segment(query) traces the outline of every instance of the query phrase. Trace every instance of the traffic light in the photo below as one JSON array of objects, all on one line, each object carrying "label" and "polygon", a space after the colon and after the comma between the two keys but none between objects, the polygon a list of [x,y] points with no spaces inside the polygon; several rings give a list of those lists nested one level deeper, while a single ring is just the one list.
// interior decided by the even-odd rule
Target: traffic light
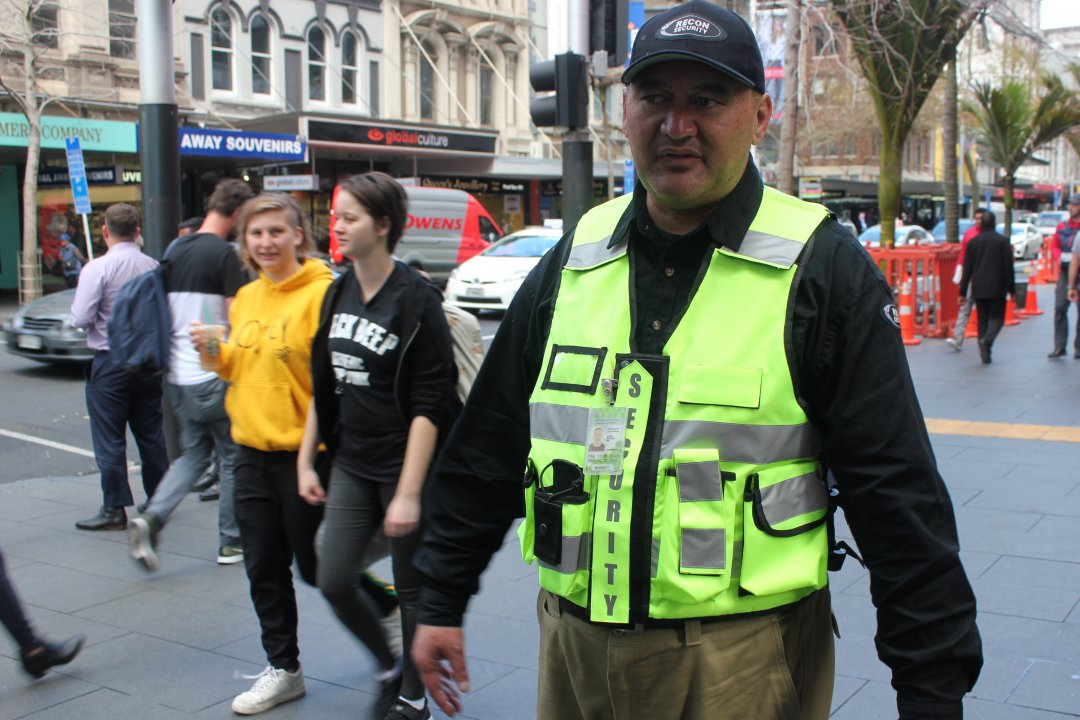
[{"label": "traffic light", "polygon": [[570,52],[556,56],[555,60],[531,64],[529,81],[536,92],[551,92],[555,94],[535,98],[530,103],[530,113],[534,124],[539,127],[559,126],[573,129],[587,127],[589,106],[589,81],[586,57]]},{"label": "traffic light", "polygon": [[629,18],[628,14],[629,0],[589,0],[590,12],[590,53],[602,50],[608,52],[608,67],[617,67],[625,64],[628,54],[629,31],[628,26]]}]

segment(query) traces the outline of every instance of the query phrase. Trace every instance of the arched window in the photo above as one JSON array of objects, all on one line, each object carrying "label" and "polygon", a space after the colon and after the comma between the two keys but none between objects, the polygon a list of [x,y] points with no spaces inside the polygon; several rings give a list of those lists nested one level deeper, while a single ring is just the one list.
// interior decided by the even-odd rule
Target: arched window
[{"label": "arched window", "polygon": [[257,14],[250,23],[252,71],[252,93],[257,94],[267,95],[271,93],[272,78],[271,69],[270,25],[263,16]]},{"label": "arched window", "polygon": [[314,26],[309,29],[307,38],[308,56],[308,91],[309,99],[322,101],[326,100],[326,56],[325,52],[326,44],[326,36],[323,30],[318,26]]},{"label": "arched window", "polygon": [[354,32],[346,32],[342,40],[341,87],[342,104],[357,104],[359,92],[358,81],[358,43]]},{"label": "arched window", "polygon": [[218,8],[211,13],[211,47],[212,87],[216,90],[233,91],[233,58],[232,19],[224,9]]},{"label": "arched window", "polygon": [[431,62],[435,60],[435,51],[432,45],[425,41],[422,45],[424,52],[420,53],[419,66],[420,118],[427,120],[433,120],[435,116],[435,71]]},{"label": "arched window", "polygon": [[494,122],[493,115],[493,109],[494,105],[493,96],[493,88],[494,74],[492,68],[486,62],[481,61],[479,77],[480,125],[487,127],[492,126]]}]

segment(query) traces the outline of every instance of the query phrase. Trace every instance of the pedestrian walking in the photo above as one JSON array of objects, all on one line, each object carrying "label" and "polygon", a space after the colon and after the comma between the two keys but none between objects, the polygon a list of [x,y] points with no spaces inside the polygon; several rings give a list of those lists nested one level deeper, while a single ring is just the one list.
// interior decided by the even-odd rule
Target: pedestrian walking
[{"label": "pedestrian walking", "polygon": [[323,296],[333,277],[326,265],[309,257],[315,248],[306,219],[296,201],[286,194],[272,193],[257,196],[243,205],[237,223],[241,259],[259,277],[239,290],[229,312],[230,333],[226,343],[214,326],[195,323],[189,333],[205,364],[213,367],[229,389],[225,400],[237,449],[235,465],[235,506],[252,601],[260,623],[262,643],[269,664],[249,690],[234,698],[231,709],[240,715],[258,714],[306,693],[297,640],[298,613],[290,569],[295,558],[302,580],[314,586],[316,579],[315,535],[322,516],[321,508],[301,501],[297,481],[297,454],[304,432],[305,415],[311,398],[310,352]]},{"label": "pedestrian walking", "polygon": [[[969,293],[961,297],[957,316],[953,331],[953,337],[946,338],[946,342],[956,353],[961,351],[972,308],[974,307],[974,302]],[[957,263],[953,278],[954,283],[959,287],[963,271],[963,266],[966,250],[970,242],[980,231],[980,223],[984,208],[979,207],[975,210],[973,218],[974,222],[965,232],[961,241],[960,253],[957,258]]]},{"label": "pedestrian walking", "polygon": [[[311,503],[326,502],[318,576],[318,586],[341,622],[373,654],[382,671],[376,676],[381,688],[371,716],[377,720],[423,720],[430,717],[422,682],[409,656],[396,655],[384,635],[377,606],[357,586],[356,577],[365,568],[370,544],[382,525],[389,542],[405,647],[411,646],[421,583],[411,563],[420,538],[421,494],[439,440],[445,436],[459,406],[455,388],[458,378],[440,292],[413,269],[392,257],[407,220],[407,198],[402,187],[385,173],[372,172],[343,181],[335,210],[334,231],[351,265],[327,292],[312,353],[312,370],[315,394],[299,459],[300,494]],[[331,481],[324,496],[313,468],[314,450],[320,438],[332,455]]]},{"label": "pedestrian walking", "polygon": [[36,633],[27,617],[14,587],[7,574],[3,553],[0,551],[0,621],[8,631],[18,646],[23,669],[34,678],[42,678],[51,668],[70,663],[79,652],[85,640],[84,636],[77,635],[60,642],[52,642],[44,639]]},{"label": "pedestrian walking", "polygon": [[254,194],[247,184],[234,178],[220,181],[208,201],[208,214],[197,232],[176,238],[169,246],[166,276],[172,337],[165,397],[177,420],[182,454],[173,464],[139,516],[128,525],[131,557],[147,570],[156,571],[161,563],[157,551],[161,533],[171,516],[216,458],[220,493],[218,512],[218,563],[226,566],[243,562],[239,529],[234,508],[233,482],[236,447],[230,433],[230,420],[225,408],[226,382],[202,365],[189,333],[192,321],[227,328],[228,306],[247,279],[234,246],[227,240],[236,225],[241,205]]},{"label": "pedestrian walking", "polygon": [[1011,243],[1006,237],[995,230],[996,218],[993,212],[988,210],[983,213],[979,227],[979,233],[972,240],[965,254],[963,273],[960,286],[961,300],[969,294],[975,301],[978,318],[978,340],[982,364],[990,364],[992,346],[1004,323],[1006,304],[1006,296],[1015,294],[1014,262]]},{"label": "pedestrian walking", "polygon": [[60,247],[59,252],[62,270],[67,288],[77,288],[78,278],[86,259],[80,250],[71,241],[71,237],[67,232],[60,235]]},{"label": "pedestrian walking", "polygon": [[[823,720],[829,716],[834,677],[833,627],[828,586],[832,505],[838,502],[870,571],[871,596],[878,610],[877,650],[891,671],[902,720],[962,717],[962,699],[977,680],[982,659],[974,596],[960,560],[953,508],[934,460],[905,357],[891,290],[863,248],[823,208],[764,187],[749,150],[766,135],[773,109],[756,40],[745,20],[711,3],[698,0],[659,12],[640,28],[625,72],[623,124],[639,179],[633,192],[590,210],[528,276],[498,331],[464,409],[442,453],[427,496],[426,532],[414,563],[424,578],[420,622],[411,651],[432,696],[448,714],[459,712],[469,685],[461,618],[480,576],[517,515],[523,557],[540,565],[538,718],[731,718]],[[598,425],[623,453],[589,453],[589,432]]]},{"label": "pedestrian walking", "polygon": [[[1069,326],[1068,313],[1071,303],[1070,294],[1075,287],[1076,272],[1072,263],[1074,248],[1080,227],[1080,192],[1070,195],[1067,207],[1069,218],[1058,225],[1051,241],[1052,257],[1060,261],[1059,272],[1055,290],[1054,333],[1054,347],[1047,357],[1058,358],[1065,357],[1068,340]],[[1074,357],[1080,360],[1080,310],[1078,310]]]},{"label": "pedestrian walking", "polygon": [[96,516],[76,522],[76,528],[86,530],[123,530],[127,525],[126,507],[134,504],[127,473],[126,429],[130,428],[139,451],[143,487],[147,497],[151,497],[168,467],[162,424],[162,383],[160,378],[129,372],[110,360],[107,324],[120,288],[128,281],[156,267],[158,262],[143,253],[134,243],[139,231],[139,217],[134,207],[121,203],[106,208],[103,233],[108,252],[83,266],[70,313],[73,326],[87,329],[87,344],[94,356],[86,371],[86,401],[96,462],[101,474],[103,504]]}]

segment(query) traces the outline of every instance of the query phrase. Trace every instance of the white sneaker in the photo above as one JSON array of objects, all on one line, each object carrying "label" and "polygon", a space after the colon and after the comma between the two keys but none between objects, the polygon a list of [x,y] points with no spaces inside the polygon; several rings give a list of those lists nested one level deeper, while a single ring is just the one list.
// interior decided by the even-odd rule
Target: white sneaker
[{"label": "white sneaker", "polygon": [[236,714],[251,715],[264,712],[278,705],[303,696],[306,691],[301,667],[294,672],[290,672],[269,666],[260,675],[254,676],[255,681],[251,689],[239,695],[233,700],[231,708]]},{"label": "white sneaker", "polygon": [[958,352],[962,350],[960,343],[956,339],[949,337],[951,338],[946,338],[946,343],[951,347],[953,351]]},{"label": "white sneaker", "polygon": [[380,622],[387,644],[392,654],[397,657],[402,655],[403,647],[403,637],[400,608],[396,608],[381,619]]}]

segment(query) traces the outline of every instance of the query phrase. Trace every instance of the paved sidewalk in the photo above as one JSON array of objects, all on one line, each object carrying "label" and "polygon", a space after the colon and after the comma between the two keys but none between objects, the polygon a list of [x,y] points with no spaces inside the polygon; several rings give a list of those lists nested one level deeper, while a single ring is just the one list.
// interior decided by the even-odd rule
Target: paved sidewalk
[{"label": "paved sidewalk", "polygon": [[[0,636],[0,719],[230,718],[229,701],[251,682],[234,678],[234,673],[258,673],[264,662],[242,567],[216,566],[216,507],[190,499],[179,508],[163,537],[162,572],[148,576],[129,560],[124,533],[82,534],[72,524],[100,503],[96,477],[31,479],[0,487],[0,544],[34,622],[52,638],[84,631],[89,643],[77,661],[34,683],[21,673],[8,635]],[[976,690],[966,701],[967,717],[979,720],[1058,720],[1080,716],[1080,443],[939,434],[931,437],[956,507],[966,567],[978,594],[986,664]],[[957,355],[938,339],[908,349],[926,418],[1080,428],[1080,360],[1047,361],[1052,325],[1048,313],[1003,331],[990,366],[980,366],[973,341]],[[465,699],[463,717],[478,720],[522,720],[534,717],[537,634],[535,615],[535,570],[520,563],[515,539],[510,538],[487,573],[467,620],[467,645],[474,690]],[[300,587],[301,648],[309,695],[266,714],[268,718],[363,718],[373,701],[373,663],[340,627],[316,591]],[[831,581],[841,631],[833,717],[839,720],[893,720],[897,717],[887,669],[877,660],[872,638],[876,624],[865,572],[852,563]],[[1040,307],[1050,307],[1050,288],[1041,289]]]}]

